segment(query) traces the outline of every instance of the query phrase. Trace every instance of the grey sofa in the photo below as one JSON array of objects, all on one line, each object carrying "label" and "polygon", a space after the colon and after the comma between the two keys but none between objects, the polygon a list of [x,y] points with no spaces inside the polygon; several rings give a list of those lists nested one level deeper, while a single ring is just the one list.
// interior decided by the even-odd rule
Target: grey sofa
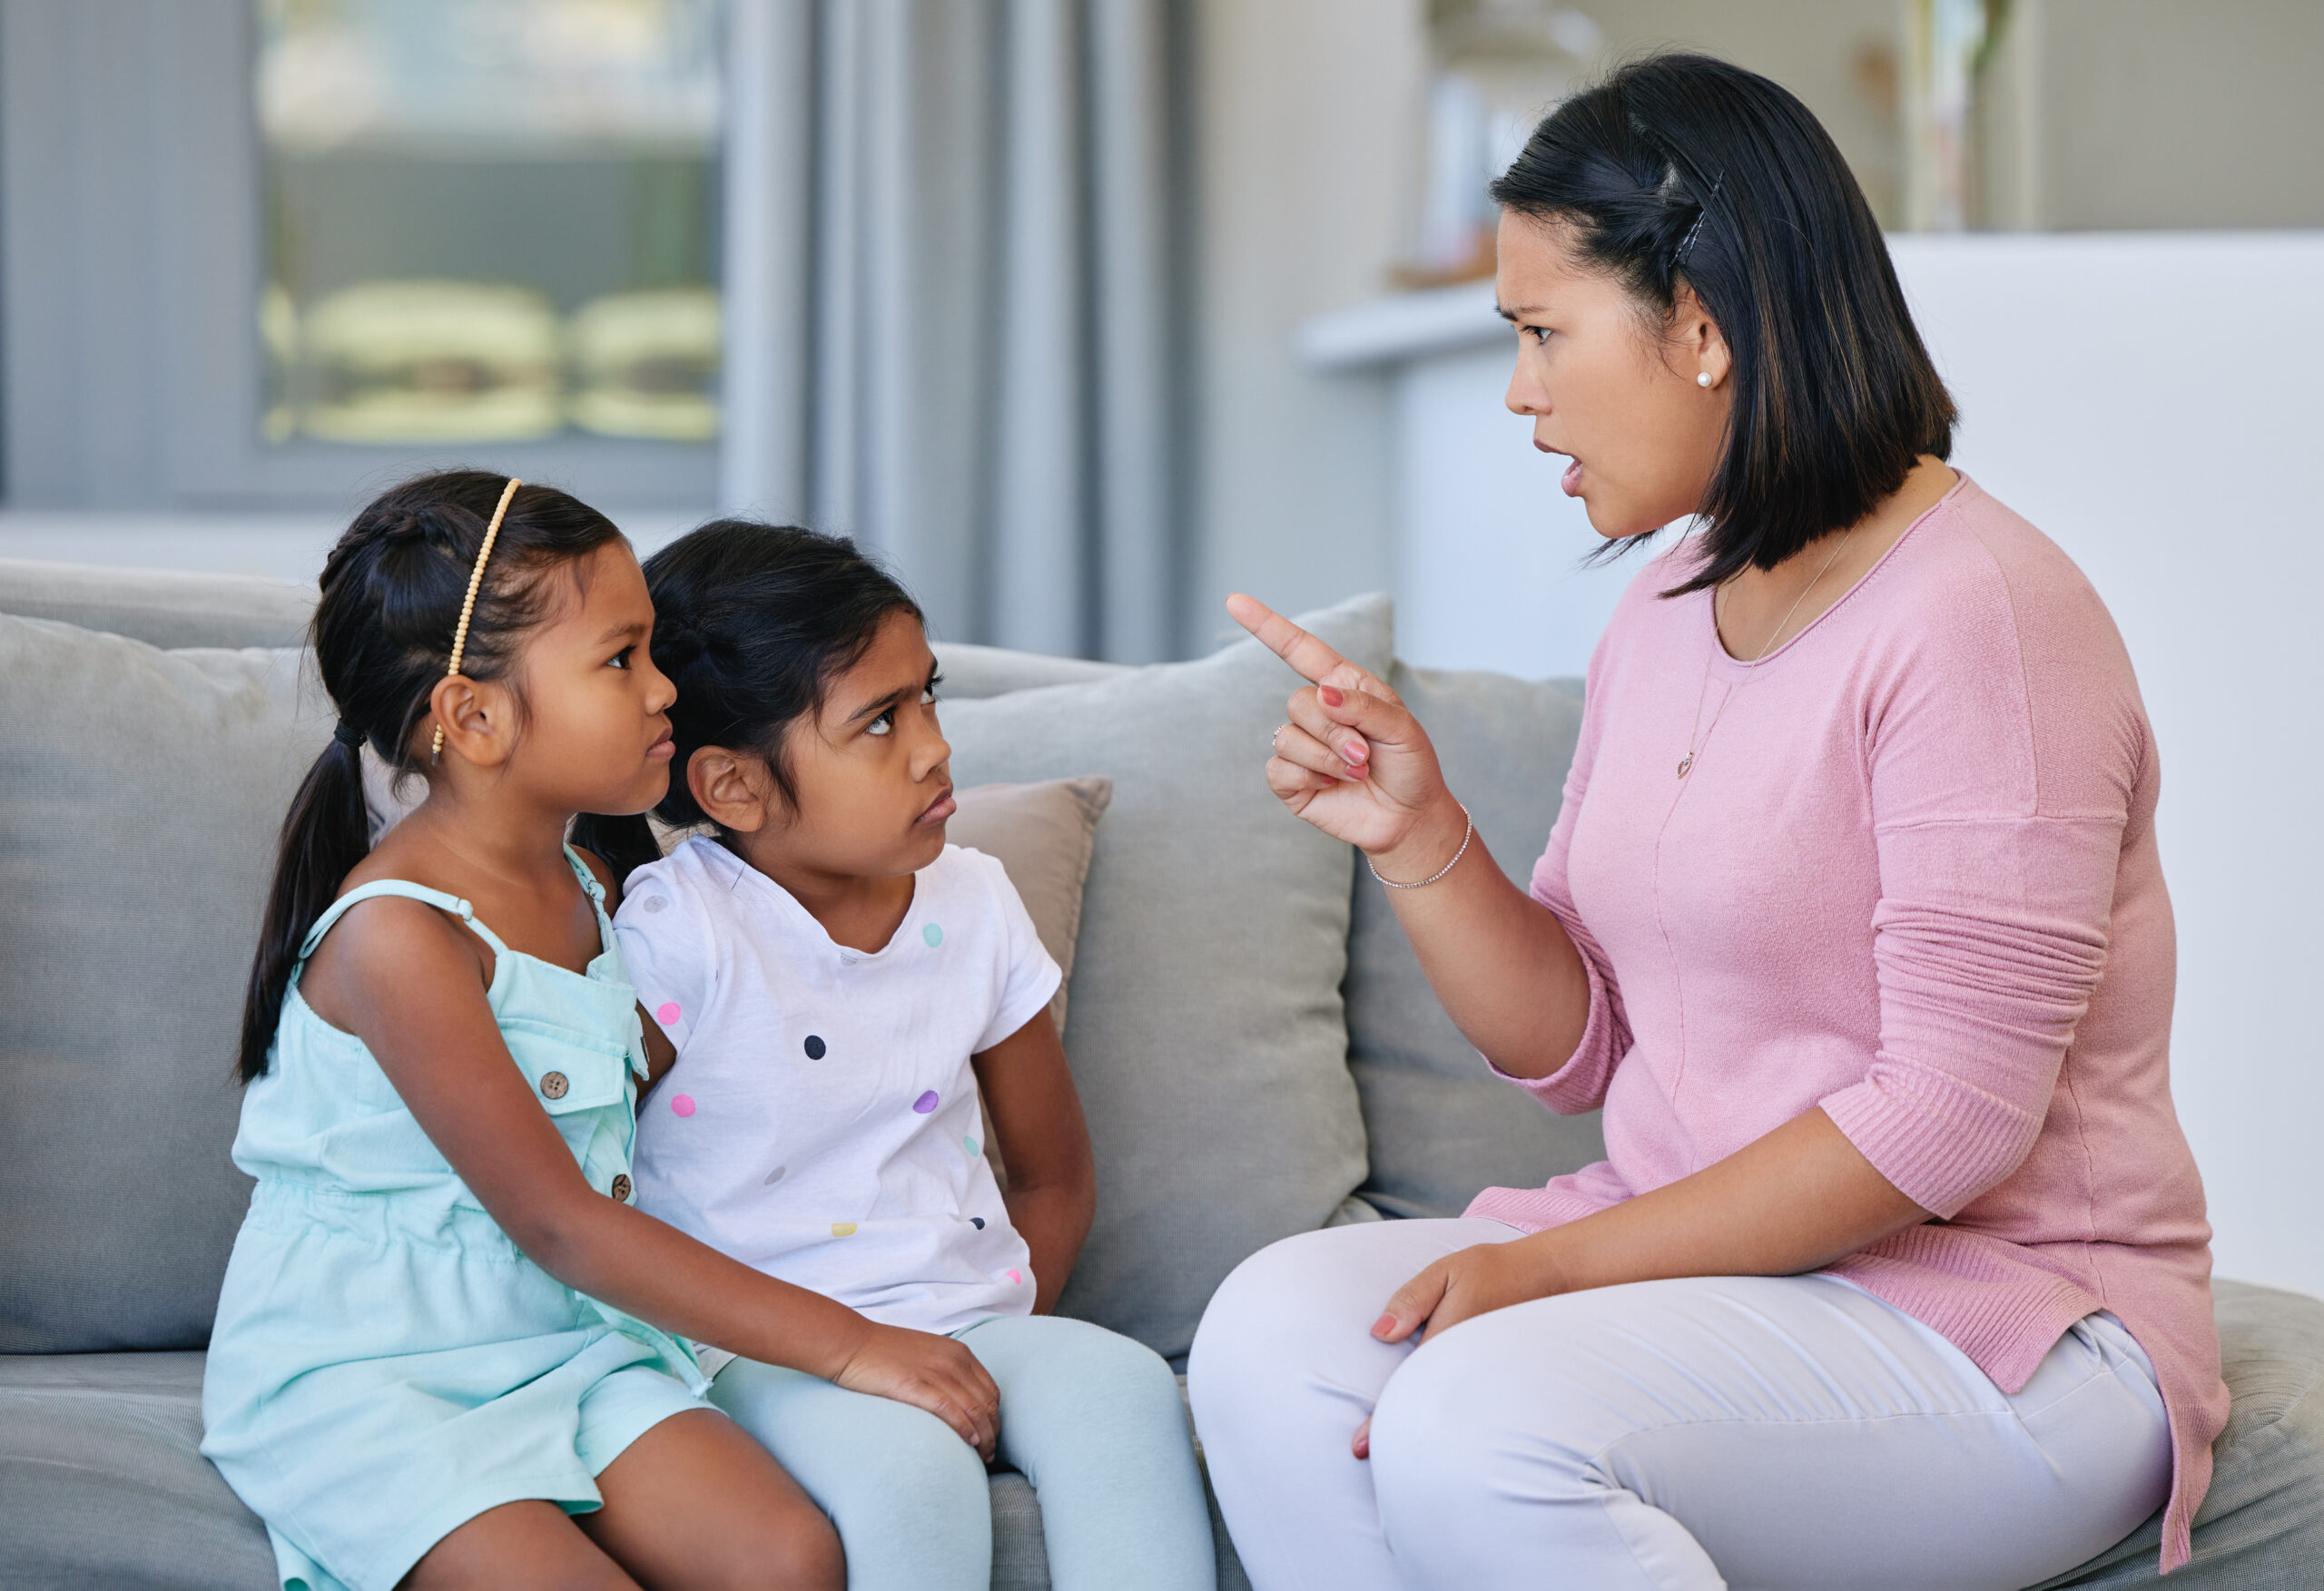
[{"label": "grey sofa", "polygon": [[[330,729],[296,650],[312,593],[261,581],[0,562],[0,1587],[265,1587],[273,1572],[264,1532],[197,1452],[202,1343],[248,1184],[227,1161],[238,1096],[226,1077],[238,998],[275,828],[291,786]],[[1282,816],[1257,781],[1258,748],[1292,681],[1276,662],[1246,644],[1195,663],[1138,671],[963,646],[941,646],[957,775],[963,784],[1105,773],[1116,781],[1089,873],[1067,1036],[1101,1164],[1100,1218],[1063,1306],[1182,1357],[1207,1293],[1239,1258],[1273,1239],[1324,1223],[1454,1213],[1479,1185],[1536,1182],[1596,1156],[1596,1123],[1550,1117],[1489,1079],[1434,1005],[1378,889],[1344,850]],[[2182,1586],[2277,1591],[2324,1585],[2324,1302],[2222,1282],[2217,1305],[2234,1407]],[[1548,831],[1580,716],[1579,686],[1395,666],[1386,604],[1374,597],[1313,616],[1318,633],[1395,681],[1423,717],[1499,863],[1521,877]],[[1037,1501],[1019,1476],[995,1476],[995,1586],[1046,1586]],[[2053,1586],[2130,1587],[2156,1580],[2152,1523]],[[1246,1584],[1221,1527],[1220,1585]]]}]

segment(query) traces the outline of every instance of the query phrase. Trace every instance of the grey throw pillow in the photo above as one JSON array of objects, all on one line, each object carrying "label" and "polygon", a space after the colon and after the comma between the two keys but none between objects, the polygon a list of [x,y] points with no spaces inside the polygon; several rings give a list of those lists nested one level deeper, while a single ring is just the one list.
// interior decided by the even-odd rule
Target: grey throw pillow
[{"label": "grey throw pillow", "polygon": [[302,698],[299,654],[286,651],[161,651],[142,642],[45,621],[0,615],[0,1351],[188,1348],[206,1341],[228,1252],[247,1202],[249,1183],[229,1161],[241,1095],[232,1075],[243,992],[282,818],[296,786],[330,736],[319,695]]},{"label": "grey throw pillow", "polygon": [[[1603,1157],[1598,1116],[1558,1117],[1492,1075],[1438,1004],[1382,887],[1362,865],[1357,866],[1346,992],[1350,1066],[1360,1091],[1370,1146],[1370,1174],[1362,1196],[1393,1216],[1456,1216],[1484,1186],[1532,1186]],[[1493,859],[1524,888],[1557,815],[1581,718],[1580,681],[1523,682],[1492,673],[1413,670],[1399,663],[1387,678],[1429,732],[1451,789],[1466,805]]]},{"label": "grey throw pillow", "polygon": [[[1297,678],[1255,641],[1198,661],[1126,671],[1093,681],[948,703],[941,714],[961,783],[1106,774],[1116,785],[1089,869],[1066,1043],[1090,1125],[1099,1181],[1096,1223],[1060,1308],[1143,1340],[1167,1357],[1184,1354],[1210,1292],[1236,1262],[1268,1242],[1330,1222],[1364,1176],[1364,1127],[1345,1060],[1346,1029],[1339,988],[1345,971],[1352,850],[1289,817],[1264,784],[1265,744]],[[1299,621],[1364,667],[1384,673],[1390,649],[1388,604],[1374,595]]]}]

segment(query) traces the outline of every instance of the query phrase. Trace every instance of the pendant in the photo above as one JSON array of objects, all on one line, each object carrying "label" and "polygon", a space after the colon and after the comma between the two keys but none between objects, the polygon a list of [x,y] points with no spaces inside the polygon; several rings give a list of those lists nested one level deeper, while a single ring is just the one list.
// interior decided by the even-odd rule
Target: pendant
[{"label": "pendant", "polygon": [[1677,765],[1677,777],[1682,780],[1689,774],[1695,754],[1691,750],[1683,760]]}]

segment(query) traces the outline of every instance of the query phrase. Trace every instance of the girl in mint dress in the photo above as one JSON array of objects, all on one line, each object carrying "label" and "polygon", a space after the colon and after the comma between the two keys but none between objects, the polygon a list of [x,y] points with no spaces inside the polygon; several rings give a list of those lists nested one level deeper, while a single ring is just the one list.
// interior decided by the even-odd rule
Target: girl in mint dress
[{"label": "girl in mint dress", "polygon": [[[564,494],[469,471],[424,476],[390,490],[359,515],[326,565],[314,628],[316,659],[341,720],[291,804],[248,994],[241,1066],[247,1090],[234,1158],[258,1182],[224,1282],[205,1375],[203,1451],[269,1527],[285,1587],[749,1586],[840,1587],[846,1571],[833,1528],[766,1450],[709,1406],[687,1340],[703,1340],[929,1410],[990,1453],[999,1395],[968,1350],[938,1335],[883,1327],[724,1257],[633,1207],[634,1100],[659,1069],[613,937],[601,868],[564,842],[577,812],[641,812],[667,789],[672,689],[648,657],[653,613],[636,562],[610,522]],[[366,744],[405,782],[425,780],[426,800],[370,846],[359,752]]]}]

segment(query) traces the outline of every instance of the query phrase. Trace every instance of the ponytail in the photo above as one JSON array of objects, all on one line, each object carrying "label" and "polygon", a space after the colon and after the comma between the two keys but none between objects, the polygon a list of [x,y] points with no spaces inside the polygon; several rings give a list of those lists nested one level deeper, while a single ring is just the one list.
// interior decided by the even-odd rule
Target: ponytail
[{"label": "ponytail", "polygon": [[[643,814],[618,816],[583,814],[576,821],[572,834],[572,844],[596,856],[613,871],[617,886],[625,889],[630,875],[639,868],[662,859],[662,850],[648,819]],[[683,770],[674,770],[674,781],[683,776]]]},{"label": "ponytail", "polygon": [[368,852],[368,820],[359,747],[336,735],[310,768],[294,797],[281,830],[273,881],[247,987],[238,1071],[245,1084],[264,1074],[282,1002],[307,933],[338,893],[341,882]]},{"label": "ponytail", "polygon": [[[360,512],[327,558],[310,639],[322,683],[340,715],[333,740],[310,769],[285,817],[260,941],[248,979],[237,1072],[245,1084],[263,1075],[283,1004],[305,938],[369,849],[361,752],[367,743],[399,782],[426,776],[421,756],[432,692],[451,663],[456,633],[466,639],[458,672],[478,681],[508,680],[522,696],[516,668],[521,640],[549,611],[542,575],[620,537],[611,521],[563,492],[478,471],[448,471],[419,476],[384,493]],[[500,525],[488,562],[480,556],[497,511]]]}]

